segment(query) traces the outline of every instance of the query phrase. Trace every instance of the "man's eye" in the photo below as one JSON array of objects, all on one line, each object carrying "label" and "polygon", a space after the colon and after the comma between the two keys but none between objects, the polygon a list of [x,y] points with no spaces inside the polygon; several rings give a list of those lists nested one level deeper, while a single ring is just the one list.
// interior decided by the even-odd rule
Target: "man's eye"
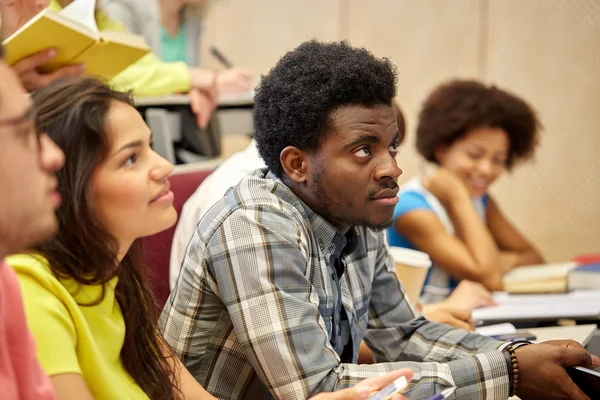
[{"label": "man's eye", "polygon": [[370,154],[370,149],[367,147],[362,147],[353,154],[355,155],[362,158],[368,157],[371,153]]}]

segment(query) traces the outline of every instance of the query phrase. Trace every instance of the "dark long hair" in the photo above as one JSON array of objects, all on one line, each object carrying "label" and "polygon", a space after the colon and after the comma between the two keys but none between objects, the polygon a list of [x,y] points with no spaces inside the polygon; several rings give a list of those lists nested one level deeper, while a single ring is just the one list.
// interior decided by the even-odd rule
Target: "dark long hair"
[{"label": "dark long hair", "polygon": [[[131,95],[112,90],[102,82],[93,78],[81,78],[73,80],[59,82],[38,90],[32,95],[37,114],[37,129],[47,134],[65,153],[65,165],[57,174],[60,194],[63,200],[58,210],[59,230],[55,238],[34,250],[48,259],[50,267],[55,275],[62,278],[69,277],[84,285],[103,285],[102,296],[106,293],[106,283],[117,275],[118,279],[115,295],[122,312],[126,328],[124,344],[121,353],[121,359],[125,368],[151,400],[170,400],[179,397],[175,385],[175,373],[173,365],[164,353],[164,343],[159,335],[156,323],[156,307],[147,282],[141,242],[137,239],[119,264],[118,259],[118,242],[103,226],[97,218],[93,209],[90,184],[93,173],[108,154],[110,145],[104,125],[111,106],[115,101],[133,105]],[[97,304],[103,297],[90,304],[81,304],[82,307]]]}]

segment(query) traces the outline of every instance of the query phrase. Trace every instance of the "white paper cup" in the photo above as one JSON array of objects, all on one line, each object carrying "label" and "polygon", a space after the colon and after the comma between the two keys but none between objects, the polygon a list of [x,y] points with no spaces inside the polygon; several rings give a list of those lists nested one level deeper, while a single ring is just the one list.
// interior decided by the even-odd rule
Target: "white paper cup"
[{"label": "white paper cup", "polygon": [[419,299],[428,271],[432,264],[428,254],[420,251],[399,247],[391,246],[390,252],[395,262],[397,277],[404,287],[407,296],[413,305],[418,303]]}]

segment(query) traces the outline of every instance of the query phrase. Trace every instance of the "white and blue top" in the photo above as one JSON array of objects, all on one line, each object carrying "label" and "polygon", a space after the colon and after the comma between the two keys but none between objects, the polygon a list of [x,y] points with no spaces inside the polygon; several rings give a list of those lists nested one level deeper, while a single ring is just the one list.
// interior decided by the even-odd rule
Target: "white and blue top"
[{"label": "white and blue top", "polygon": [[[424,188],[419,177],[414,177],[400,187],[399,200],[394,212],[394,221],[399,217],[409,212],[420,209],[428,210],[434,213],[439,219],[450,235],[455,233],[454,227],[444,207],[438,199],[430,192]],[[440,301],[447,297],[458,284],[459,280],[451,276],[438,266],[434,262],[428,273],[421,296],[420,301],[422,304],[426,304]],[[400,233],[393,226],[388,229],[388,241],[391,246],[401,247],[423,251],[417,247],[410,240]],[[489,195],[487,194],[481,197],[472,199],[475,208],[481,219],[485,222]]]}]

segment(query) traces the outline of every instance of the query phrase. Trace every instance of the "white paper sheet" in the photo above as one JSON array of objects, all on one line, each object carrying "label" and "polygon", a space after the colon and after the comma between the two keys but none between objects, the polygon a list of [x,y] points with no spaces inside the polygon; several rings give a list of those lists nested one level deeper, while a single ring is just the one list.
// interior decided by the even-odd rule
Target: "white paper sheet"
[{"label": "white paper sheet", "polygon": [[499,305],[492,307],[487,307],[473,310],[473,319],[487,321],[537,320],[571,318],[597,318],[600,314],[600,290],[583,290],[562,294],[522,295],[509,295],[505,293],[498,293],[493,296]]},{"label": "white paper sheet", "polygon": [[93,31],[97,33],[99,32],[95,19],[95,14],[96,0],[75,0],[61,10],[60,14],[69,18],[79,23],[84,25]]}]

